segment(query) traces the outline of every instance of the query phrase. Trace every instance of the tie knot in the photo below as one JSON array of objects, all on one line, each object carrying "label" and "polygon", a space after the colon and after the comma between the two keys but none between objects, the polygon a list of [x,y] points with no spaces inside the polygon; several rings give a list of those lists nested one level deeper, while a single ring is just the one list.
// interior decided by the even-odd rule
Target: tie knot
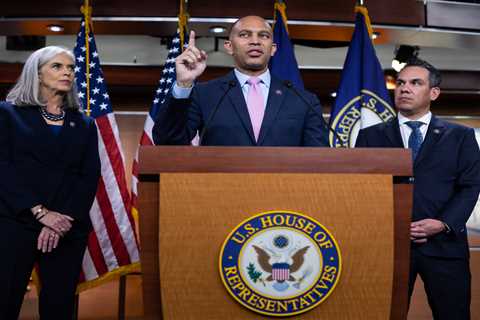
[{"label": "tie knot", "polygon": [[405,123],[413,130],[419,129],[424,123],[420,121],[409,121]]},{"label": "tie knot", "polygon": [[248,84],[251,85],[258,85],[261,81],[261,79],[257,77],[250,77],[247,81]]}]

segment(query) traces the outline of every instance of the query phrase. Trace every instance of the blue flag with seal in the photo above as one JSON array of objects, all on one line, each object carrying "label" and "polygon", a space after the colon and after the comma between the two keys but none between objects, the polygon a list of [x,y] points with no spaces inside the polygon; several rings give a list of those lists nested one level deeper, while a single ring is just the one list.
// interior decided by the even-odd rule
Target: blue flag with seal
[{"label": "blue flag with seal", "polygon": [[377,57],[371,39],[371,27],[367,8],[358,4],[355,8],[356,16],[355,28],[344,65],[340,84],[330,118],[330,126],[337,134],[330,133],[329,138],[331,147],[353,147],[360,129],[382,122],[387,122],[396,116],[385,84],[384,73]]},{"label": "blue flag with seal", "polygon": [[299,89],[304,89],[304,85],[299,71],[292,44],[289,38],[288,32],[286,12],[286,4],[282,1],[276,1],[274,5],[274,19],[275,21],[273,35],[273,41],[276,45],[277,49],[270,61],[270,70],[273,75],[282,80],[290,80],[294,86]]}]

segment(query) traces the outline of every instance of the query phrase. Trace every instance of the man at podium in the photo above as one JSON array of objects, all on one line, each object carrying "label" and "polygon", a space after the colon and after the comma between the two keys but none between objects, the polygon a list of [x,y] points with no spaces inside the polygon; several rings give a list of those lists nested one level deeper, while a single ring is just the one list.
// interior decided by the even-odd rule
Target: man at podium
[{"label": "man at podium", "polygon": [[232,27],[228,39],[224,44],[225,50],[233,57],[235,69],[226,75],[205,83],[195,83],[196,79],[205,71],[207,59],[207,53],[195,46],[195,33],[191,31],[188,46],[176,60],[176,81],[164,104],[160,107],[153,129],[153,138],[156,145],[174,144],[179,145],[188,145],[199,131],[199,145],[236,146],[328,146],[328,136],[319,101],[314,94],[294,88],[290,82],[282,81],[271,75],[268,69],[269,59],[274,55],[277,48],[273,41],[272,28],[263,18],[256,16],[246,16],[238,20]]},{"label": "man at podium", "polygon": [[408,63],[398,75],[395,90],[395,104],[398,111],[398,119],[361,130],[357,139],[356,147],[386,147],[411,148],[413,157],[414,189],[412,220],[410,231],[411,245],[411,257],[409,287],[409,295],[411,296],[417,275],[421,276],[433,315],[436,320],[449,319],[465,320],[470,319],[471,280],[469,264],[469,253],[466,224],[478,198],[480,187],[480,155],[473,129],[440,120],[430,113],[430,103],[438,98],[440,91],[439,87],[441,79],[439,71],[427,62],[416,58]]}]

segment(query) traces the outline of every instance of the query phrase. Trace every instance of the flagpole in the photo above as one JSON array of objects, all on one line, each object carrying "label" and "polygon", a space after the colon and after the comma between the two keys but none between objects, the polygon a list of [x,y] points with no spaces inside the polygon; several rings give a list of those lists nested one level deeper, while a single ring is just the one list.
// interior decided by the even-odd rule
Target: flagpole
[{"label": "flagpole", "polygon": [[185,42],[185,31],[188,21],[189,17],[188,12],[188,0],[180,0],[180,8],[178,18],[178,24],[180,39],[180,46],[182,52],[183,50],[183,46]]},{"label": "flagpole", "polygon": [[86,84],[87,82],[86,99],[87,104],[86,111],[86,116],[90,116],[91,112],[90,101],[90,73],[89,50],[90,52],[89,43],[90,25],[91,17],[91,13],[92,9],[89,5],[89,0],[84,0],[84,4],[81,8],[81,12],[84,14],[85,32],[85,46],[86,50],[85,54],[86,64],[85,66],[86,70]]}]

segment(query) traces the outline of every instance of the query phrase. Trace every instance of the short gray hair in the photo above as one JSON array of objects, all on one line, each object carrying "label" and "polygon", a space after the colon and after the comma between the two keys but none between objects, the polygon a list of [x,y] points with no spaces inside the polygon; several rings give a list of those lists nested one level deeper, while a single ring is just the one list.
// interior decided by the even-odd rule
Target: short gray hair
[{"label": "short gray hair", "polygon": [[[63,53],[67,55],[75,62],[75,57],[71,50],[63,47],[55,46],[49,46],[39,49],[32,53],[25,63],[21,74],[15,85],[9,92],[6,98],[7,101],[18,106],[36,105],[43,106],[46,104],[42,99],[39,88],[39,71],[42,66],[59,54]],[[75,83],[73,83],[72,88],[66,95],[64,101],[64,108],[76,109],[76,110],[80,109],[80,103],[78,97]]]}]

